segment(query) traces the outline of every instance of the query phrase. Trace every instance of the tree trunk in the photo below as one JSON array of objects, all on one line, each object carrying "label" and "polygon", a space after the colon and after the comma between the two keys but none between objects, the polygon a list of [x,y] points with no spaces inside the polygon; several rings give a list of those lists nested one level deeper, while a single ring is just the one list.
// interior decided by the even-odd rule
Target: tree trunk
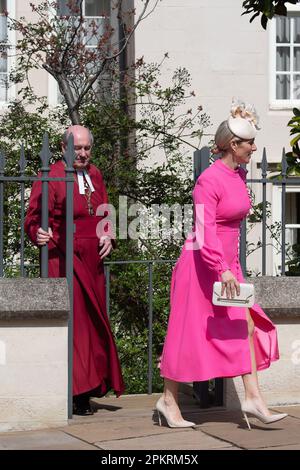
[{"label": "tree trunk", "polygon": [[72,125],[81,124],[80,120],[80,116],[78,110],[73,108],[74,109],[70,109],[68,106],[68,113],[72,123]]},{"label": "tree trunk", "polygon": [[45,64],[43,66],[48,73],[52,75],[58,84],[60,92],[63,96],[67,106],[69,116],[71,121],[73,125],[80,124],[80,116],[78,106],[76,106],[74,97],[70,86],[66,78],[63,73],[54,73],[52,69]]}]

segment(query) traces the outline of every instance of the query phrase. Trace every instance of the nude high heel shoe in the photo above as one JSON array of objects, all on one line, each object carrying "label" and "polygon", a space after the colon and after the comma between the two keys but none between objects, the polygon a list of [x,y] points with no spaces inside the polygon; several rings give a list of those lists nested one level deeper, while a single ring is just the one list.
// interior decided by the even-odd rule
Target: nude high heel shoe
[{"label": "nude high heel shoe", "polygon": [[161,397],[156,404],[155,408],[156,408],[158,415],[159,424],[161,427],[161,415],[164,417],[167,423],[170,428],[184,428],[191,427],[195,426],[195,423],[184,420],[179,421],[175,421],[171,420],[168,414],[167,408],[164,402],[163,397]]},{"label": "nude high heel shoe", "polygon": [[283,413],[275,414],[268,416],[263,414],[258,411],[253,403],[249,400],[245,400],[242,404],[241,409],[244,417],[247,423],[249,430],[251,430],[251,428],[247,415],[251,415],[255,417],[265,424],[270,424],[278,421],[283,419],[289,415],[287,413]]}]

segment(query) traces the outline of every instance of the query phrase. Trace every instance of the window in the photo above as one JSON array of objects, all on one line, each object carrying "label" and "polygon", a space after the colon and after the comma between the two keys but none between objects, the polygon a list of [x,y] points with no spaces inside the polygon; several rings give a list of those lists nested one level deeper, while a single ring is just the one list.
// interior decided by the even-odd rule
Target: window
[{"label": "window", "polygon": [[[101,17],[109,15],[110,7],[110,0],[83,0],[82,5],[83,12],[83,16],[90,17]],[[75,5],[80,5],[80,0],[71,0],[71,4],[69,0],[58,0],[58,12],[60,16],[69,15],[71,11],[69,6],[70,4]]]},{"label": "window", "polygon": [[270,36],[271,40],[270,47],[270,56],[271,92],[270,101],[271,107],[279,107],[288,108],[300,105],[300,2],[296,5],[292,5],[293,9],[289,8],[288,17],[276,17],[270,23]]},{"label": "window", "polygon": [[300,244],[300,192],[296,191],[291,188],[291,191],[287,192],[286,199],[286,242],[291,245],[296,244]]},{"label": "window", "polygon": [[7,103],[9,99],[13,98],[14,88],[13,86],[9,86],[9,71],[12,65],[12,59],[6,56],[6,51],[13,43],[14,38],[12,32],[8,30],[7,23],[7,18],[5,12],[8,11],[10,16],[14,17],[15,4],[15,0],[0,0],[0,50],[1,48],[0,57],[0,105]]},{"label": "window", "polygon": [[[286,261],[294,258],[294,254],[291,250],[292,245],[296,244],[300,245],[300,188],[296,185],[287,185],[286,190],[285,224],[285,239],[286,245],[289,251],[286,251]],[[281,209],[282,189],[280,185],[272,185],[273,192],[272,197],[272,223],[281,223],[281,218],[282,214]],[[281,250],[278,251],[278,247],[274,240],[273,241],[274,245],[276,245],[277,249],[273,251],[273,275],[275,276],[280,274],[281,270]],[[286,266],[286,270],[288,270],[288,266]],[[279,241],[281,244],[281,239]]]},{"label": "window", "polygon": [[[110,16],[110,0],[82,0],[82,13],[85,19],[84,26],[86,33],[84,37],[84,41],[85,47],[91,49],[96,48],[100,37],[105,32],[106,26]],[[80,2],[79,0],[68,0],[58,0],[57,12],[59,16],[76,16],[76,11],[74,8],[70,9],[70,4],[79,6]],[[54,106],[61,102],[62,99],[57,84],[53,78],[49,76],[49,104]],[[96,25],[97,36],[92,33],[95,29]]]},{"label": "window", "polygon": [[8,41],[7,32],[7,19],[4,13],[7,9],[7,0],[0,0],[0,46],[1,50],[0,61],[0,102],[6,102],[7,100],[8,69],[7,62],[7,58],[4,51]]},{"label": "window", "polygon": [[[85,20],[85,24],[84,24],[87,34],[85,38],[86,47],[96,47],[100,36],[103,34],[105,27],[107,18],[110,16],[110,0],[82,0],[82,13]],[[72,8],[70,8],[70,0],[58,0],[58,15],[64,17],[62,16],[79,16],[79,7],[78,10],[78,15],[75,7],[80,5],[80,0],[71,0]],[[93,35],[88,33],[92,31],[97,24],[98,36]]]}]

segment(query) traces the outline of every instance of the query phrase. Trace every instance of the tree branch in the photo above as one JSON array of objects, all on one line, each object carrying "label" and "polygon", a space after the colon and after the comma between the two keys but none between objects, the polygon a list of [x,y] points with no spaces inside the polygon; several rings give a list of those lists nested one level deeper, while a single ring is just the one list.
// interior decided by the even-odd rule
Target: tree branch
[{"label": "tree branch", "polygon": [[65,58],[70,48],[74,41],[77,36],[77,33],[83,22],[82,6],[83,0],[80,0],[79,9],[80,7],[80,19],[78,24],[75,28],[74,32],[63,53],[61,61],[62,65],[66,64],[65,63]]}]

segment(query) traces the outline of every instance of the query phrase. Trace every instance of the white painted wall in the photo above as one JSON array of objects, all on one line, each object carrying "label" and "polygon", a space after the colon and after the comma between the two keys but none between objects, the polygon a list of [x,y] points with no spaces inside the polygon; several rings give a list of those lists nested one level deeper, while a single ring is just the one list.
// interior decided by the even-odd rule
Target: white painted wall
[{"label": "white painted wall", "polygon": [[[29,74],[30,83],[34,89],[38,96],[47,96],[48,92],[48,74],[43,70],[34,70]],[[42,2],[39,0],[35,0],[32,2],[28,0],[16,0],[16,18],[25,17],[27,21],[36,21],[37,15],[33,13],[31,8],[30,3],[37,5]]]},{"label": "white painted wall", "polygon": [[68,368],[68,361],[67,340],[68,330],[66,321],[50,321],[31,321],[19,321],[0,322],[0,380],[1,384],[0,397],[0,432],[28,430],[62,426],[67,425]]},{"label": "white painted wall", "polygon": [[[208,131],[213,135],[219,123],[228,117],[232,98],[236,96],[255,105],[259,115],[261,129],[258,133],[256,141],[258,149],[248,167],[248,178],[260,178],[261,172],[257,168],[257,162],[261,161],[263,146],[267,149],[268,162],[281,162],[283,146],[288,150],[290,138],[287,123],[292,115],[292,109],[274,109],[271,104],[270,95],[270,70],[271,50],[270,46],[271,24],[269,23],[267,32],[263,30],[259,20],[249,23],[249,16],[241,16],[243,3],[239,0],[163,0],[137,30],[135,38],[136,57],[144,56],[146,62],[160,61],[165,52],[169,53],[168,65],[162,78],[166,81],[176,67],[185,67],[190,71],[193,81],[193,88],[197,96],[194,101],[203,105],[204,110],[211,116],[212,126]],[[261,271],[261,254],[260,249],[248,259],[248,267],[256,271]],[[268,274],[275,274],[278,259],[273,258],[272,251],[269,247],[267,259]],[[256,243],[261,235],[261,227],[258,223],[251,233],[250,240]],[[252,188],[256,194],[256,203],[261,202],[261,189],[252,184]],[[271,188],[268,188],[267,196],[270,203],[274,199]],[[136,0],[136,5],[139,13],[140,1]],[[210,137],[202,138],[205,145]],[[278,210],[275,215],[281,220]]]},{"label": "white painted wall", "polygon": [[[191,72],[193,79],[193,87],[197,95],[197,99],[211,117],[213,125],[210,132],[214,133],[219,123],[226,118],[229,112],[232,96],[237,96],[255,105],[260,116],[262,128],[257,137],[258,150],[254,160],[260,160],[263,147],[267,148],[269,161],[280,161],[282,148],[289,145],[289,131],[286,125],[292,110],[270,110],[269,95],[269,32],[262,29],[259,19],[249,24],[249,16],[242,16],[241,0],[163,0],[137,30],[135,39],[136,57],[144,55],[145,61],[159,61],[165,52],[169,52],[170,58],[167,73],[179,66],[184,66]],[[136,5],[139,11],[141,1],[136,0]]]}]

